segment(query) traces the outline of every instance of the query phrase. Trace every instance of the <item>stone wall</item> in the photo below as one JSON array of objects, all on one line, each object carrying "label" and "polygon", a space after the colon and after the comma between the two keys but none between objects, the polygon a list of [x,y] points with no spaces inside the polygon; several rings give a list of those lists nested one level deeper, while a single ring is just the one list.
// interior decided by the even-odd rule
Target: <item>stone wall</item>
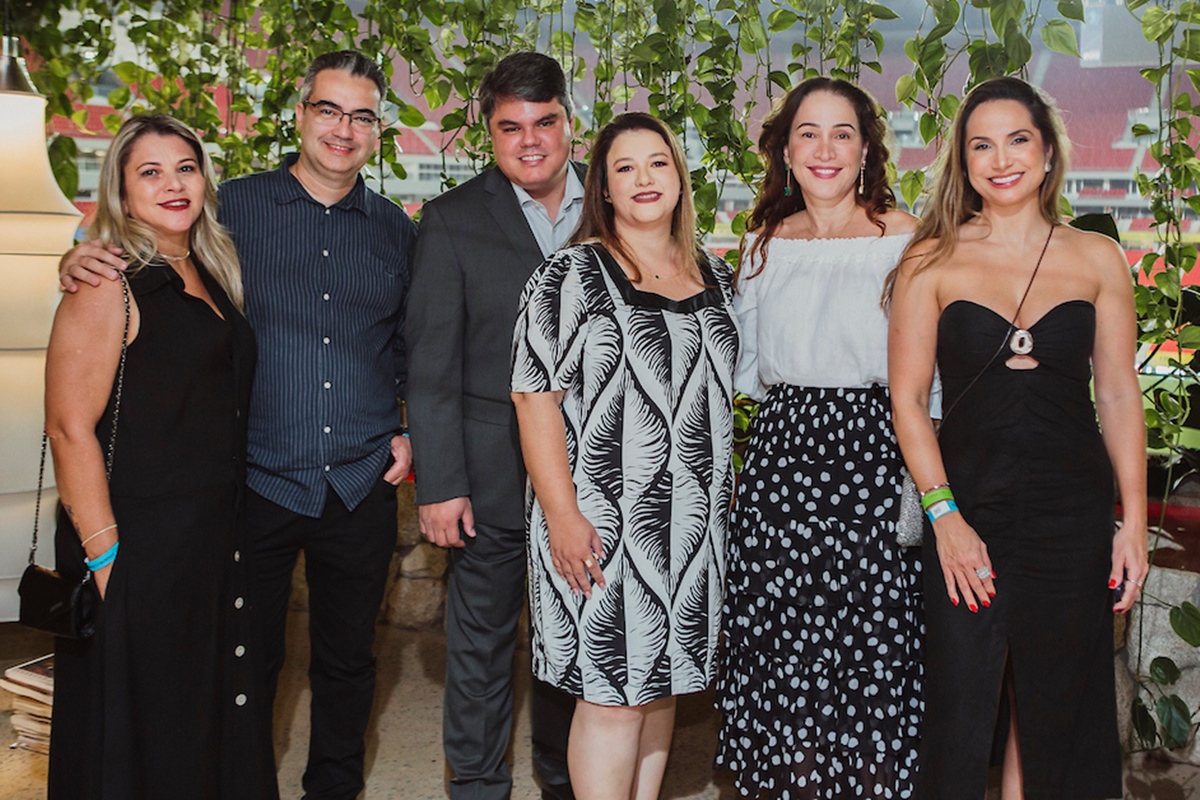
[{"label": "stone wall", "polygon": [[[445,550],[427,543],[420,535],[414,498],[414,483],[404,481],[397,489],[398,508],[396,548],[392,558],[380,620],[399,627],[411,629],[432,629],[441,627],[444,613],[447,558]],[[305,610],[307,606],[307,588],[304,576],[304,561],[302,553],[294,572],[291,606],[294,610]]]}]

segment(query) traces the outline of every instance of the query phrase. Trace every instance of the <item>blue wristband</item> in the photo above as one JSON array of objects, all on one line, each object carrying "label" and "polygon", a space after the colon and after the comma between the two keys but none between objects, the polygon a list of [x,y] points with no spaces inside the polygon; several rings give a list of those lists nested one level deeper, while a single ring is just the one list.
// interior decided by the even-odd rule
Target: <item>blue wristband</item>
[{"label": "blue wristband", "polygon": [[120,542],[118,540],[108,549],[94,559],[85,559],[84,562],[90,571],[94,572],[104,568],[112,564],[116,557],[119,549]]},{"label": "blue wristband", "polygon": [[931,523],[942,517],[959,510],[954,499],[949,499],[936,502],[926,510],[926,515]]}]

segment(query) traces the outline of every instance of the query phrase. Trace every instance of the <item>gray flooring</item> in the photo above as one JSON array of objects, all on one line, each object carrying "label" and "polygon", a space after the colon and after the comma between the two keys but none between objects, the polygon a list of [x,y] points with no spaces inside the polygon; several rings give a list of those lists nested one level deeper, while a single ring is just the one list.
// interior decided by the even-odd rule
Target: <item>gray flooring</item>
[{"label": "gray flooring", "polygon": [[[415,633],[382,625],[378,630],[379,675],[374,717],[368,741],[366,800],[441,800],[446,797],[446,773],[440,742],[445,640],[439,633]],[[681,698],[675,736],[662,796],[671,800],[687,798],[734,800],[737,796],[727,775],[715,775],[711,768],[717,721],[709,693]],[[307,745],[308,719],[306,615],[294,612],[289,622],[289,661],[281,678],[280,699],[276,711],[276,753],[279,760],[282,797],[287,800],[301,797],[300,782]],[[1200,797],[1200,768],[1135,759],[1126,763],[1126,798],[1133,800],[1186,800]],[[0,749],[0,798],[7,800],[39,800],[45,796],[46,757],[24,751],[5,748]],[[524,702],[529,680],[517,680],[518,715],[509,757],[514,776],[513,800],[526,800],[538,797],[530,772],[528,712]],[[13,623],[0,624],[0,669],[50,651],[50,639],[26,631]],[[7,711],[0,712],[0,743],[13,740]],[[9,697],[0,689],[0,708],[8,708]],[[517,675],[528,675],[522,653]]]}]

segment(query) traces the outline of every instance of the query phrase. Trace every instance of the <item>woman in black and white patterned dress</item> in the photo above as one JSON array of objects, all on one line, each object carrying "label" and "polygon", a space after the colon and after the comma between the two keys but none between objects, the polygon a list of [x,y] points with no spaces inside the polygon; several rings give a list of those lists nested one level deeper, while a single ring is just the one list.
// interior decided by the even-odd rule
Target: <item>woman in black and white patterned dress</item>
[{"label": "woman in black and white patterned dress", "polygon": [[919,559],[895,546],[902,464],[891,426],[887,385],[887,320],[880,306],[882,284],[910,237],[916,219],[895,209],[885,170],[888,159],[882,113],[863,91],[844,81],[815,78],[796,86],[764,127],[759,146],[767,171],[746,239],[735,304],[746,347],[735,381],[738,389],[762,401],[741,474],[730,539],[724,630],[726,643],[718,685],[718,705],[724,714],[716,763],[733,771],[742,795],[767,798],[912,798],[921,710],[922,626]]},{"label": "woman in black and white patterned dress", "polygon": [[731,271],[722,261],[698,249],[686,162],[675,138],[661,122],[645,114],[625,114],[598,134],[586,180],[583,219],[574,244],[556,253],[530,278],[514,335],[512,391],[532,490],[529,511],[529,571],[533,664],[536,676],[578,698],[567,753],[574,794],[580,798],[656,798],[673,730],[676,695],[704,690],[714,678],[724,572],[725,533],[732,490],[732,380],[740,343],[732,311]]}]

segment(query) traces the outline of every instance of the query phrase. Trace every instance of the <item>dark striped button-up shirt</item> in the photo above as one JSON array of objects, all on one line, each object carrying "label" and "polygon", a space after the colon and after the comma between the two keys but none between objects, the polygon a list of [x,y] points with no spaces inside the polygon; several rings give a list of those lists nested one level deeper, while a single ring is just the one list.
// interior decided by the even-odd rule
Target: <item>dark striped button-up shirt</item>
[{"label": "dark striped button-up shirt", "polygon": [[258,363],[248,421],[248,485],[258,494],[301,515],[320,517],[330,485],[350,509],[356,508],[382,474],[389,455],[391,438],[399,432],[398,396],[402,398],[406,373],[403,340],[403,312],[416,229],[403,210],[367,187],[361,177],[349,194],[329,208],[312,198],[288,169],[298,157],[291,153],[280,169],[226,181],[219,190],[219,219],[231,231],[241,264],[245,289],[245,312],[258,340]]}]

